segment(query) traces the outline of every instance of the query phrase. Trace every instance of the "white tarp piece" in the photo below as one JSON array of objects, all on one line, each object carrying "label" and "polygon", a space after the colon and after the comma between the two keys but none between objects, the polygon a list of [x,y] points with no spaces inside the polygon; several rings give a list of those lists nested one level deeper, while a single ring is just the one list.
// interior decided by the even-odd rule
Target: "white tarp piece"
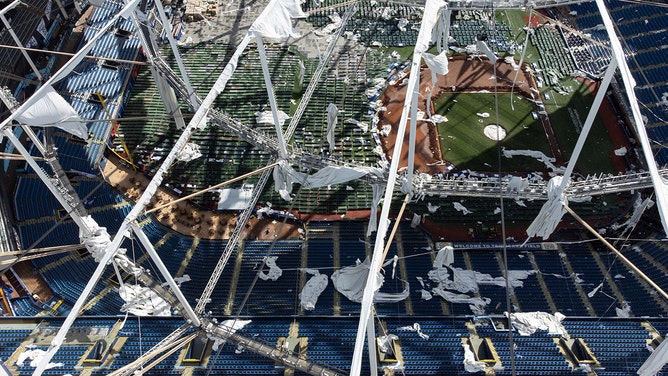
[{"label": "white tarp piece", "polygon": [[368,174],[373,174],[382,175],[381,169],[363,166],[358,167],[328,166],[311,175],[295,171],[285,160],[279,160],[279,165],[274,168],[273,175],[275,183],[275,188],[284,200],[289,201],[291,200],[290,194],[294,183],[299,183],[305,188],[317,188],[344,183],[361,177]]},{"label": "white tarp piece", "polygon": [[435,258],[433,263],[433,267],[437,269],[452,265],[454,262],[454,248],[451,246],[443,246],[438,252]]},{"label": "white tarp piece", "polygon": [[567,199],[561,186],[563,176],[555,176],[548,182],[547,187],[548,200],[542,207],[538,215],[525,231],[529,236],[527,240],[535,236],[540,236],[544,240],[548,238],[556,228],[566,211],[563,206],[568,203]]},{"label": "white tarp piece", "polygon": [[88,139],[88,133],[86,125],[81,119],[76,111],[66,100],[55,91],[52,87],[49,86],[44,88],[44,95],[34,104],[25,110],[17,114],[15,119],[21,123],[32,126],[47,127],[57,127],[73,135],[85,140]]},{"label": "white tarp piece", "polygon": [[363,133],[367,133],[369,130],[369,126],[366,122],[362,122],[352,118],[345,120],[345,123],[350,124],[356,125]]},{"label": "white tarp piece", "polygon": [[106,247],[111,243],[110,236],[105,227],[100,227],[94,219],[90,216],[82,217],[82,219],[91,232],[90,234],[85,233],[84,231],[80,230],[79,235],[81,244],[83,244],[91,255],[98,264],[105,254]]},{"label": "white tarp piece", "polygon": [[472,213],[471,211],[470,211],[459,202],[453,202],[454,209],[460,212],[464,215],[466,215]]},{"label": "white tarp piece", "polygon": [[226,188],[215,191],[219,193],[218,210],[242,210],[246,209],[251,201],[252,197],[252,189],[241,188],[241,189]]},{"label": "white tarp piece", "polygon": [[[16,366],[24,366],[24,363],[26,360],[30,360],[30,367],[37,367],[42,360],[47,351],[43,350],[34,348],[34,345],[29,345],[25,351],[19,354],[19,356],[16,362]],[[44,369],[51,369],[57,367],[61,367],[65,365],[62,363],[55,363],[49,362]]]},{"label": "white tarp piece", "polygon": [[496,63],[497,59],[496,55],[489,48],[486,42],[481,40],[477,40],[476,43],[477,48],[479,51],[484,53],[492,63]]},{"label": "white tarp piece", "polygon": [[415,228],[420,225],[422,220],[422,216],[417,214],[418,213],[413,213],[413,217],[410,224],[411,228]]},{"label": "white tarp piece", "polygon": [[336,105],[332,103],[330,103],[327,108],[327,125],[326,138],[328,142],[329,146],[329,151],[332,152],[335,150],[335,138],[334,133],[337,121],[338,113],[338,109]]},{"label": "white tarp piece", "polygon": [[302,10],[298,0],[277,0],[273,6],[269,5],[258,19],[257,18],[249,31],[261,36],[264,40],[276,43],[285,41],[290,37],[296,38],[301,35],[292,27],[292,18],[305,18],[308,16]]},{"label": "white tarp piece", "polygon": [[640,376],[653,376],[657,374],[664,366],[668,361],[668,341],[664,339],[654,351],[650,355],[639,369],[638,368],[637,374]]},{"label": "white tarp piece", "polygon": [[[226,320],[219,324],[219,327],[224,329],[228,334],[234,334],[237,330],[241,329],[251,322],[251,320],[242,320],[230,319]],[[208,338],[213,341],[212,350],[214,351],[218,351],[219,347],[227,342],[223,339],[218,337],[214,337],[207,334]]]},{"label": "white tarp piece", "polygon": [[516,329],[521,336],[529,336],[538,330],[547,330],[550,335],[558,335],[567,337],[568,335],[566,330],[561,323],[565,317],[562,313],[557,312],[553,315],[545,312],[527,312],[523,313],[511,313],[510,316],[512,326]]},{"label": "white tarp piece", "polygon": [[121,312],[128,312],[137,316],[171,316],[170,305],[149,288],[137,285],[125,284],[119,287],[119,295],[126,302],[121,308]]},{"label": "white tarp piece", "polygon": [[468,304],[472,312],[477,315],[481,315],[484,314],[484,309],[490,302],[491,304],[491,299],[484,297],[483,298],[477,297],[472,297],[468,295],[464,294],[457,294],[452,292],[446,291],[438,287],[432,288],[432,293],[436,294],[440,296],[447,301],[453,303],[461,303]]},{"label": "white tarp piece", "polygon": [[185,145],[181,151],[177,154],[176,159],[183,162],[188,162],[196,159],[202,156],[199,145],[195,143],[190,142]]},{"label": "white tarp piece", "polygon": [[331,34],[335,32],[334,31],[338,29],[342,22],[342,17],[336,12],[329,15],[329,18],[331,22],[320,30],[316,30],[315,29],[314,34],[320,36],[326,36]]},{"label": "white tarp piece", "polygon": [[479,361],[475,361],[475,356],[469,345],[463,343],[462,345],[464,349],[464,359],[463,363],[466,371],[471,373],[475,373],[485,371],[486,367],[487,367],[486,363]]},{"label": "white tarp piece", "polygon": [[[256,123],[259,124],[274,125],[273,113],[270,111],[264,111],[255,113],[256,119]],[[291,117],[284,112],[280,110],[277,112],[279,120],[279,125],[282,127],[285,123],[285,121]]]},{"label": "white tarp piece", "polygon": [[508,183],[508,190],[511,192],[519,192],[529,187],[529,181],[526,179],[522,178],[518,176],[513,176]]},{"label": "white tarp piece", "polygon": [[624,156],[626,155],[628,151],[626,147],[621,147],[619,148],[614,150],[614,154],[617,156]]},{"label": "white tarp piece", "polygon": [[269,280],[276,281],[282,274],[282,269],[276,265],[276,261],[278,257],[276,256],[270,256],[264,258],[265,266],[269,266],[269,271],[265,273],[263,269],[259,273],[259,278],[263,280]]},{"label": "white tarp piece", "polygon": [[380,352],[386,354],[390,354],[393,356],[397,355],[393,353],[393,347],[392,343],[398,339],[398,336],[397,336],[393,334],[389,334],[387,335],[379,336],[378,339],[377,344],[378,342],[378,348]]},{"label": "white tarp piece", "polygon": [[422,56],[431,72],[432,82],[432,86],[436,85],[437,79],[437,75],[445,75],[449,72],[448,64],[447,51],[443,51],[438,55],[434,55],[426,52],[422,54]]},{"label": "white tarp piece", "polygon": [[[439,284],[439,287],[450,290],[454,290],[461,293],[478,292],[480,285],[492,285],[505,288],[506,284],[505,278],[501,276],[497,277],[492,277],[491,275],[473,270],[469,270],[458,268],[445,268],[441,267],[429,271],[428,275],[431,280]],[[523,280],[536,273],[536,270],[509,270],[508,272],[511,287],[516,288],[523,287]],[[452,273],[452,279],[449,278]]]},{"label": "white tarp piece", "polygon": [[555,173],[562,173],[566,170],[560,167],[556,167],[553,163],[557,160],[553,157],[549,157],[540,151],[530,150],[511,150],[504,148],[502,150],[504,157],[508,158],[512,158],[514,156],[526,156],[534,158],[544,163],[546,167],[550,169]]},{"label": "white tarp piece", "polygon": [[615,309],[617,318],[618,317],[623,318],[627,318],[631,317],[631,308],[628,302],[624,301],[623,303],[622,301],[622,307],[616,307]]},{"label": "white tarp piece", "polygon": [[424,334],[421,330],[421,326],[420,324],[416,322],[411,326],[406,326],[397,328],[397,330],[401,330],[410,331],[416,332],[421,338],[425,339],[429,339],[429,335]]},{"label": "white tarp piece", "polygon": [[299,295],[300,301],[300,306],[305,310],[313,310],[321,293],[325,290],[328,285],[328,277],[324,274],[320,274],[318,270],[314,269],[305,269],[304,272],[312,275],[303,288]]},{"label": "white tarp piece", "polygon": [[378,220],[377,216],[378,210],[378,205],[379,205],[384,193],[383,186],[376,184],[372,184],[372,202],[370,210],[370,216],[368,225],[367,230],[367,236],[371,236],[373,232],[377,231],[377,224]]},{"label": "white tarp piece", "polygon": [[[356,265],[342,268],[334,272],[331,277],[335,288],[350,300],[357,303],[361,303],[368,275],[371,262],[368,257],[362,262],[357,261]],[[374,297],[374,302],[378,303],[389,302],[396,302],[404,300],[409,296],[409,284],[404,281],[405,287],[403,291],[399,293],[384,293],[376,291]],[[382,286],[384,279],[381,273],[376,273],[376,276],[378,289]],[[394,260],[390,260],[382,266],[386,266],[392,264]]]}]

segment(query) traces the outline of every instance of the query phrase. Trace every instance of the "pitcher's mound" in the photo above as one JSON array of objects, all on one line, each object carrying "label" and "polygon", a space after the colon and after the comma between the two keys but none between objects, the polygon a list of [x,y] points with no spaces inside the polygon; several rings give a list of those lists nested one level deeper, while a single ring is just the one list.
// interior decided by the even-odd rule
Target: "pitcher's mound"
[{"label": "pitcher's mound", "polygon": [[503,140],[506,136],[506,130],[501,126],[495,124],[491,124],[491,125],[486,126],[483,131],[486,137],[493,140],[498,141]]}]

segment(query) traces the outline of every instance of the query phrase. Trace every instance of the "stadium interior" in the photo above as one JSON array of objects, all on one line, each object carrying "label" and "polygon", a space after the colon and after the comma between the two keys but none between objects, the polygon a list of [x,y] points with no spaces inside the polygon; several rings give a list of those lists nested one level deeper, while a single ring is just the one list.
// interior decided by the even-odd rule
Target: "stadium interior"
[{"label": "stadium interior", "polygon": [[665,237],[668,226],[668,5],[662,1],[466,0],[9,0],[0,2],[0,176],[0,375],[462,375],[668,375],[668,244]]}]

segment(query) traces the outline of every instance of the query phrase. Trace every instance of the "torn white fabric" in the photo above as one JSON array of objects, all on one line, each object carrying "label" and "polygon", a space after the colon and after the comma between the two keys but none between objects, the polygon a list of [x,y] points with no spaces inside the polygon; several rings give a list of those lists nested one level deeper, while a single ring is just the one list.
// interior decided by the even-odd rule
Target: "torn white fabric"
[{"label": "torn white fabric", "polygon": [[359,121],[355,119],[351,118],[345,121],[345,123],[350,124],[356,125],[363,133],[367,133],[369,130],[369,125],[365,122]]},{"label": "torn white fabric", "polygon": [[[181,287],[181,284],[191,281],[191,279],[189,275],[187,274],[185,274],[181,277],[175,277],[173,278],[176,283],[178,287]],[[165,282],[161,284],[162,287],[166,287],[170,285],[166,282]]]},{"label": "torn white fabric", "polygon": [[421,299],[424,300],[430,300],[433,298],[432,294],[428,291],[424,289],[420,289]]},{"label": "torn white fabric", "polygon": [[199,145],[195,143],[190,142],[185,145],[181,151],[177,154],[176,159],[183,162],[188,162],[196,159],[202,156]]},{"label": "torn white fabric", "polygon": [[[218,202],[217,206],[218,210],[245,210],[249,205],[252,200],[252,189],[244,188],[226,188],[212,191],[218,194]],[[259,218],[264,214],[263,210],[270,210],[265,208],[261,208],[257,210]]]},{"label": "torn white fabric", "polygon": [[377,224],[378,220],[377,216],[378,212],[378,205],[379,205],[384,193],[384,186],[377,184],[371,184],[372,190],[372,204],[371,204],[369,221],[367,229],[367,236],[371,236],[371,234],[377,230]]},{"label": "torn white fabric", "polygon": [[259,273],[259,278],[263,280],[270,280],[275,281],[282,276],[282,269],[276,265],[276,261],[278,257],[276,256],[270,256],[268,257],[264,257],[265,266],[269,267],[269,271],[265,273],[262,269]]},{"label": "torn white fabric", "polygon": [[624,301],[623,303],[622,301],[622,307],[616,307],[615,309],[616,313],[616,316],[622,318],[626,318],[631,317],[631,308],[628,302]]},{"label": "torn white fabric", "polygon": [[668,361],[668,341],[664,339],[654,351],[650,355],[643,364],[637,371],[638,376],[653,376],[657,374],[664,366]]},{"label": "torn white fabric", "polygon": [[286,160],[279,160],[279,165],[274,168],[273,174],[276,190],[286,202],[291,200],[292,184],[299,183],[305,188],[311,189],[344,183],[361,177],[368,174],[382,175],[381,169],[364,166],[353,167],[341,166],[328,166],[311,175],[295,171]]},{"label": "torn white fabric", "polygon": [[430,213],[434,213],[441,207],[437,205],[432,205],[429,201],[427,204],[427,208]]},{"label": "torn white fabric", "polygon": [[473,313],[476,314],[484,314],[484,309],[491,301],[491,299],[484,297],[472,297],[468,295],[462,294],[458,294],[446,291],[438,287],[432,288],[432,293],[436,294],[440,296],[445,300],[452,303],[464,303],[469,304]]},{"label": "torn white fabric", "polygon": [[413,213],[413,217],[410,224],[411,228],[415,228],[420,225],[420,224],[422,220],[422,216],[417,214],[418,213]]},{"label": "torn white fabric", "polygon": [[90,232],[89,234],[81,228],[79,232],[80,241],[86,248],[96,262],[100,262],[104,255],[107,247],[111,242],[110,236],[105,227],[100,227],[94,219],[90,215],[81,218]]},{"label": "torn white fabric", "polygon": [[[272,111],[265,111],[259,112],[259,111],[255,113],[256,119],[256,123],[259,124],[274,125],[274,120]],[[291,117],[284,112],[278,109],[277,113],[279,120],[279,125],[282,127],[285,123],[285,121]]]},{"label": "torn white fabric", "polygon": [[447,51],[443,50],[439,55],[435,55],[425,52],[422,55],[427,65],[431,72],[432,86],[435,86],[437,82],[437,75],[445,75],[449,72],[448,64]]},{"label": "torn white fabric", "polygon": [[453,202],[454,209],[460,212],[464,215],[466,215],[472,213],[471,211],[470,211],[459,202]]},{"label": "torn white fabric", "polygon": [[44,88],[43,95],[38,101],[31,106],[16,115],[15,119],[21,123],[32,126],[45,127],[57,127],[73,135],[85,140],[88,139],[88,133],[86,125],[81,119],[75,109],[61,96],[50,86]]},{"label": "torn white fabric", "polygon": [[464,359],[463,363],[466,371],[471,373],[475,373],[485,371],[487,365],[483,362],[475,360],[475,356],[468,343],[462,343],[464,350]]},{"label": "torn white fabric", "polygon": [[[230,319],[224,321],[217,326],[222,329],[228,334],[232,334],[241,329],[251,322],[253,320],[246,320]],[[218,351],[219,347],[227,342],[225,340],[217,336],[214,336],[209,333],[208,332],[207,337],[213,341],[212,350],[214,351]]]},{"label": "torn white fabric", "polygon": [[454,248],[451,246],[443,246],[438,252],[433,262],[433,266],[435,269],[442,268],[447,266],[451,266],[454,262]]},{"label": "torn white fabric", "polygon": [[317,303],[318,298],[328,285],[328,277],[324,274],[320,274],[318,270],[312,269],[305,269],[304,271],[312,276],[304,286],[299,296],[300,300],[300,305],[303,310],[313,310]]},{"label": "torn white fabric", "polygon": [[514,176],[509,180],[508,185],[508,191],[513,192],[519,192],[529,187],[529,183],[527,179],[522,178],[518,176]]},{"label": "torn white fabric", "polygon": [[261,36],[266,41],[277,43],[286,41],[290,37],[296,38],[301,35],[292,27],[292,18],[305,18],[308,16],[302,10],[298,0],[276,0],[270,3],[262,14],[253,24],[249,31]]},{"label": "torn white fabric", "polygon": [[[24,366],[24,362],[27,360],[30,360],[30,367],[37,367],[41,362],[46,352],[45,350],[35,349],[29,345],[25,352],[20,353],[16,362],[17,367]],[[49,362],[45,369],[51,369],[57,367],[61,367],[65,365],[62,363],[57,363]]]},{"label": "torn white fabric", "polygon": [[389,334],[387,335],[379,336],[377,340],[378,349],[381,353],[388,354],[392,355],[392,357],[397,356],[394,353],[393,342],[399,338],[393,334]]},{"label": "torn white fabric", "polygon": [[555,176],[547,183],[547,191],[548,199],[541,209],[539,213],[534,220],[529,226],[526,231],[529,237],[527,240],[535,236],[540,236],[545,240],[553,233],[566,211],[564,207],[568,202],[561,186],[563,176]]},{"label": "torn white fabric", "polygon": [[476,40],[476,45],[479,51],[484,53],[487,57],[492,63],[496,63],[497,59],[497,56],[490,49],[486,42],[481,40]]},{"label": "torn white fabric", "polygon": [[565,317],[562,313],[557,312],[553,315],[546,312],[527,312],[519,313],[511,313],[510,316],[512,325],[521,336],[529,336],[539,330],[547,330],[550,335],[568,336],[567,331],[561,323]]},{"label": "torn white fabric", "polygon": [[627,153],[628,152],[626,147],[622,147],[614,150],[614,154],[617,156],[625,156]]},{"label": "torn white fabric", "polygon": [[418,38],[415,45],[415,50],[414,54],[419,54],[421,55],[428,50],[432,35],[433,29],[441,15],[441,9],[445,9],[447,5],[444,1],[440,0],[438,1],[427,1],[425,4],[425,8],[421,25],[420,31],[424,30],[425,32],[418,33]]},{"label": "torn white fabric", "polygon": [[421,326],[420,324],[416,322],[411,326],[406,326],[397,328],[397,330],[401,330],[410,331],[416,332],[421,338],[425,339],[429,339],[429,336],[425,334],[421,331]]},{"label": "torn white fabric", "polygon": [[342,22],[342,17],[336,12],[329,15],[330,23],[326,25],[320,30],[315,30],[313,34],[320,36],[325,36],[329,35],[333,33],[338,29]]},{"label": "torn white fabric", "polygon": [[557,160],[553,157],[549,157],[540,151],[530,150],[511,150],[504,148],[502,150],[504,157],[508,158],[512,158],[514,156],[526,156],[534,158],[542,162],[546,167],[550,169],[555,173],[562,173],[566,170],[564,168],[555,166],[554,163]]},{"label": "torn white fabric", "polygon": [[[357,303],[361,303],[371,262],[368,257],[362,262],[357,261],[356,265],[342,268],[334,272],[331,276],[335,289],[350,300]],[[384,293],[376,290],[374,297],[374,302],[378,303],[391,302],[396,302],[404,300],[409,296],[409,283],[404,281],[405,287],[403,291],[399,293]],[[385,279],[379,271],[376,275],[378,290],[382,285]],[[382,266],[390,265],[394,260],[390,260]]]},{"label": "torn white fabric", "polygon": [[328,142],[329,146],[329,151],[332,152],[335,150],[335,137],[334,133],[337,124],[338,110],[337,106],[333,103],[330,103],[327,108],[327,125],[326,138]]},{"label": "torn white fabric", "polygon": [[251,322],[253,321],[251,320],[246,320],[230,319],[222,322],[219,326],[225,328],[227,332],[231,334],[241,329]]},{"label": "torn white fabric", "polygon": [[128,312],[137,316],[171,316],[170,305],[152,290],[146,287],[126,283],[119,287],[119,295],[126,303],[119,309],[123,312]]},{"label": "torn white fabric", "polygon": [[404,19],[403,17],[398,20],[397,27],[398,27],[400,31],[404,32],[406,31],[406,27],[409,23],[409,22],[405,17]]}]

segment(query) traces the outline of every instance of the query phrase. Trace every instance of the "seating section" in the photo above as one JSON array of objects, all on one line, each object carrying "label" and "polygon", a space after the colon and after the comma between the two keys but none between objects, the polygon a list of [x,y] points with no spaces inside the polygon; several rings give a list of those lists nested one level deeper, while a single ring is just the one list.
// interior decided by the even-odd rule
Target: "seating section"
[{"label": "seating section", "polygon": [[574,321],[566,320],[563,324],[571,336],[582,338],[590,349],[605,368],[600,374],[605,375],[624,375],[635,374],[640,367],[650,354],[646,345],[650,336],[648,331],[637,322],[611,322],[589,321]]},{"label": "seating section", "polygon": [[558,29],[548,23],[534,29],[534,33],[530,35],[530,40],[533,45],[537,46],[540,54],[540,65],[543,82],[547,84],[555,83],[565,77],[568,77],[575,72],[576,68],[572,56],[567,53],[568,47]]},{"label": "seating section", "polygon": [[[668,115],[663,97],[668,88],[665,78],[668,73],[668,64],[663,57],[665,53],[665,47],[662,42],[668,29],[668,22],[665,18],[663,12],[657,12],[653,5],[638,3],[630,4],[619,0],[609,1],[608,6],[612,19],[616,21],[617,31],[622,38],[623,47],[627,50],[627,61],[637,84],[635,92],[638,100],[642,104],[640,107],[647,119],[646,125],[649,138],[655,141],[659,144],[664,143],[668,136],[664,119]],[[577,12],[576,22],[578,26],[596,37],[602,33],[594,31],[602,22],[598,10],[593,2],[586,2],[581,4],[569,6]],[[658,165],[665,165],[668,161],[668,151],[664,148],[657,148],[654,154]]]},{"label": "seating section", "polygon": [[32,331],[32,329],[16,329],[7,327],[0,329],[1,334],[0,337],[0,362],[6,362],[13,353],[20,345]]},{"label": "seating section", "polygon": [[489,12],[481,11],[463,11],[453,12],[453,18],[450,31],[451,36],[455,41],[450,44],[464,48],[469,45],[475,45],[479,37],[485,37],[488,45],[491,50],[495,52],[506,53],[515,53],[514,42],[515,38],[512,28],[506,23],[505,16],[501,13],[496,13],[499,15],[496,20],[492,20]]},{"label": "seating section", "polygon": [[[56,6],[52,7],[47,19],[44,11],[49,0],[28,0],[6,13],[5,18],[9,21],[13,31],[24,46],[33,48],[38,47],[36,37],[43,39],[45,43],[51,41],[51,26],[59,23],[60,19]],[[5,72],[16,72],[20,74],[32,74],[32,71],[26,60],[18,49],[10,49],[6,48],[0,56],[0,69]],[[5,30],[4,25],[0,31],[0,44],[12,46],[16,46],[16,43],[11,34]],[[0,86],[6,86],[15,85],[16,80],[3,75],[0,79]],[[46,31],[45,35],[40,35],[35,32],[39,29]],[[35,56],[33,55],[33,62],[35,62]],[[43,68],[43,66],[38,66],[38,68]]]},{"label": "seating section", "polygon": [[[62,80],[57,90],[75,109],[83,120],[91,120],[87,125],[89,136],[84,145],[81,140],[72,140],[71,136],[64,133],[60,134],[59,149],[66,153],[65,157],[61,156],[61,160],[68,160],[70,155],[75,156],[70,163],[63,167],[91,173],[97,173],[96,167],[104,155],[105,146],[116,124],[108,119],[122,116],[124,107],[137,74],[136,67],[132,64],[118,60],[131,61],[140,59],[141,55],[138,37],[131,33],[134,29],[130,19],[121,19],[97,41],[89,54],[98,58],[97,60],[85,60],[76,67],[72,74]],[[95,9],[83,34],[79,47],[81,48],[99,33],[100,29],[124,4],[113,0],[106,0],[102,6]],[[86,158],[82,158],[82,151]]]},{"label": "seating section", "polygon": [[[539,330],[530,336],[521,336],[515,332],[513,338],[515,357],[515,370],[517,374],[562,375],[571,372],[571,368],[555,343],[553,338],[558,337],[550,334],[545,330]],[[512,374],[510,354],[510,344],[507,331],[495,331],[490,324],[476,326],[477,335],[483,338],[490,338],[495,348],[504,367],[503,371],[497,372],[498,374],[507,375]]]},{"label": "seating section", "polygon": [[[473,333],[482,338],[489,338],[499,356],[502,368],[495,370],[497,374],[512,375],[508,331],[495,331],[488,321],[461,317],[420,317],[410,320],[399,318],[381,318],[375,323],[377,336],[392,334],[398,337],[404,362],[402,373],[408,375],[466,374],[463,363],[464,353],[461,343]],[[346,372],[350,367],[358,322],[358,317],[274,317],[254,318],[240,330],[239,334],[271,346],[275,345],[280,337],[287,337],[292,333],[307,339],[306,358],[313,362]],[[639,319],[626,321],[603,319],[566,319],[562,323],[570,337],[582,339],[600,363],[596,372],[605,376],[634,374],[649,355],[646,344],[651,335]],[[109,331],[115,326],[121,326],[117,334],[107,340],[111,344],[114,338],[126,338],[125,343],[108,368],[95,368],[90,370],[92,375],[102,375],[117,370],[135,360],[184,323],[181,318],[125,318],[79,318],[72,330],[95,331],[95,327]],[[196,375],[216,374],[253,375],[283,375],[284,369],[268,359],[243,348],[224,343],[212,351],[206,367],[194,367],[189,370],[178,362],[181,351],[176,351],[147,373],[151,375],[178,375],[186,371]],[[542,329],[529,336],[513,335],[515,358],[514,375],[563,375],[573,373],[572,367],[554,341],[559,337]],[[54,357],[53,362],[64,364],[47,371],[48,375],[75,374],[82,370],[77,365],[90,345],[75,345],[66,343]],[[26,339],[33,329],[20,329],[10,325],[0,328],[0,358],[5,362]],[[57,329],[62,318],[53,318],[40,326],[42,331]],[[34,369],[27,362],[16,370],[18,375],[30,375]],[[667,329],[666,322],[652,320],[651,325],[659,331]],[[369,363],[362,361],[362,374],[369,374]]]}]

